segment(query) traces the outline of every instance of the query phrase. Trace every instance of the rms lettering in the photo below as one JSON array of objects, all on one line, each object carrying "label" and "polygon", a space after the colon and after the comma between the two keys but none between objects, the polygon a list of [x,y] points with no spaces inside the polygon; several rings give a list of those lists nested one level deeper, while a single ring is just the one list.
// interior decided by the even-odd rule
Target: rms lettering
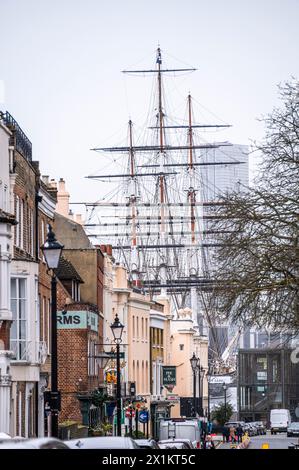
[{"label": "rms lettering", "polygon": [[79,325],[81,321],[81,320],[79,315],[70,316],[66,315],[62,315],[64,316],[57,316],[57,322],[61,325]]}]

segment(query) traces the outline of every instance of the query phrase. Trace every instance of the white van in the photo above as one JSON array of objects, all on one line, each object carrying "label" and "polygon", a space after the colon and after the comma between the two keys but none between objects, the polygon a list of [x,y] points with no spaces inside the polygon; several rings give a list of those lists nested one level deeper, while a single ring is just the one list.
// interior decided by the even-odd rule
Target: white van
[{"label": "white van", "polygon": [[175,418],[171,419],[160,420],[159,440],[180,439],[189,439],[192,443],[195,448],[200,448],[200,431],[199,424],[197,419]]},{"label": "white van", "polygon": [[275,434],[278,432],[286,432],[288,427],[291,422],[291,420],[290,411],[286,409],[272,409],[270,412],[270,424],[271,434]]}]

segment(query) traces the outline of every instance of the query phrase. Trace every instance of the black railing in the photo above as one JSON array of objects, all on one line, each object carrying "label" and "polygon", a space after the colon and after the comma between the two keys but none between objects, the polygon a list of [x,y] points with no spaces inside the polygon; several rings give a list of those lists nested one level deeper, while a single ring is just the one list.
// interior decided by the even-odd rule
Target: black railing
[{"label": "black railing", "polygon": [[32,161],[32,144],[17,122],[7,110],[5,113],[1,113],[1,117],[5,125],[13,132],[12,145],[14,145],[17,151],[27,159],[27,160]]}]

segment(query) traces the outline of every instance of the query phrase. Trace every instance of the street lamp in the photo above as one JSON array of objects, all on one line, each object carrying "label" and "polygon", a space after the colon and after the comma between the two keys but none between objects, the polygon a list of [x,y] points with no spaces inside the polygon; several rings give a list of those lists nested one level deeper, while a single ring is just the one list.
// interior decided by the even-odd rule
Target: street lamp
[{"label": "street lamp", "polygon": [[223,382],[223,383],[222,387],[223,385],[224,397],[224,401],[225,413],[225,417],[226,415],[226,409],[227,407],[226,402],[226,398],[227,386],[225,382]]},{"label": "street lamp", "polygon": [[196,373],[198,361],[198,358],[196,357],[194,352],[193,351],[193,355],[190,359],[190,362],[193,373],[193,415],[195,418],[196,414]]},{"label": "street lamp", "polygon": [[50,402],[51,414],[51,437],[58,437],[58,413],[60,409],[60,393],[58,389],[57,348],[57,279],[55,275],[55,269],[57,269],[62,251],[64,246],[57,241],[51,225],[49,223],[46,242],[44,244],[41,248],[47,264],[48,268],[52,270],[51,285],[51,327],[52,325],[51,334],[51,398]]},{"label": "street lamp", "polygon": [[201,416],[203,415],[203,380],[205,373],[205,372],[204,368],[200,365],[200,360],[198,357],[197,367],[198,371],[199,387],[199,407],[200,407],[199,411]]},{"label": "street lamp", "polygon": [[116,392],[117,406],[117,435],[121,437],[121,394],[120,371],[120,344],[122,341],[122,336],[124,325],[120,322],[117,313],[115,317],[114,323],[110,325],[116,345],[116,351],[117,373],[117,388]]},{"label": "street lamp", "polygon": [[207,374],[208,384],[208,419],[209,423],[211,420],[210,411],[211,406],[210,400],[211,396],[210,398],[211,387],[210,386],[212,374],[213,373],[213,369],[211,365],[209,365]]}]

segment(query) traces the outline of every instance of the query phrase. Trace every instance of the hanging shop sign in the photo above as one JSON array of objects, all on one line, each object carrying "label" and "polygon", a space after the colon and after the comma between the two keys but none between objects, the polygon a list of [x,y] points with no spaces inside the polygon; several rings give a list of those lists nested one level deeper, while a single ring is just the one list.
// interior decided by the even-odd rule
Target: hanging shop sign
[{"label": "hanging shop sign", "polygon": [[164,386],[168,386],[170,385],[175,386],[176,384],[176,366],[162,366],[162,378],[163,384]]}]

